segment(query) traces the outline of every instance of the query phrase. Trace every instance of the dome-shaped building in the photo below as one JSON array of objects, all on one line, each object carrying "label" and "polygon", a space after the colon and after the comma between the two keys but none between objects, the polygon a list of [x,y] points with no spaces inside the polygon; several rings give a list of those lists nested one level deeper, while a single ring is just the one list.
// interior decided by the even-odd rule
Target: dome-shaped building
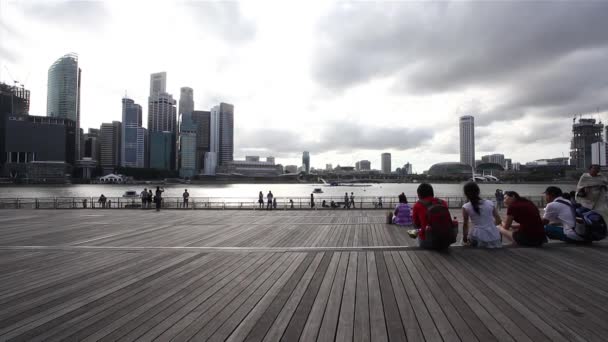
[{"label": "dome-shaped building", "polygon": [[457,162],[445,162],[432,165],[428,172],[428,176],[441,177],[471,177],[472,172],[472,168],[468,165],[463,163]]}]

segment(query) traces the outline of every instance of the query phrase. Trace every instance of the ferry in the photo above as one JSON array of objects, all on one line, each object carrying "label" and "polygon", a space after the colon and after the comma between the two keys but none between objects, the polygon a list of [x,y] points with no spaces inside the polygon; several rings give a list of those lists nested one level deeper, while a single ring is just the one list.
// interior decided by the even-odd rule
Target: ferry
[{"label": "ferry", "polygon": [[314,188],[313,193],[323,193],[323,190],[320,188]]},{"label": "ferry", "polygon": [[139,198],[139,194],[136,191],[132,190],[127,190],[129,191],[125,191],[125,193],[121,196],[124,198]]}]

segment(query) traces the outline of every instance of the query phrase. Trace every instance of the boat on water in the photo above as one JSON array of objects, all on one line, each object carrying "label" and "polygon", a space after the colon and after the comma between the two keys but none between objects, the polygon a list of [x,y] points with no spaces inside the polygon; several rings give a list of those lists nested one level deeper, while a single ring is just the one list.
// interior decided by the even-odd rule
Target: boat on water
[{"label": "boat on water", "polygon": [[315,188],[313,191],[313,193],[323,193],[323,190],[320,188]]},{"label": "boat on water", "polygon": [[125,193],[121,196],[124,198],[139,198],[139,194],[136,191],[132,190],[127,190],[129,191],[125,191]]}]

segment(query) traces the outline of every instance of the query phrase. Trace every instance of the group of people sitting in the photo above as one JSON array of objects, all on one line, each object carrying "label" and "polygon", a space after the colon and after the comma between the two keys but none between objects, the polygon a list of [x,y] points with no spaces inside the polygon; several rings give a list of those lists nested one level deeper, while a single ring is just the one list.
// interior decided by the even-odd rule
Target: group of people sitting
[{"label": "group of people sitting", "polygon": [[[501,203],[496,204],[492,201],[481,198],[479,186],[474,182],[464,184],[463,191],[467,201],[462,208],[463,225],[462,234],[463,245],[484,248],[501,248],[504,240],[515,245],[537,247],[551,239],[559,240],[570,243],[588,243],[602,239],[606,236],[606,225],[608,221],[606,205],[607,180],[599,174],[599,166],[593,165],[588,172],[581,177],[574,197],[555,186],[549,186],[544,193],[547,204],[542,217],[538,208],[533,202],[521,196],[516,191],[504,191]],[[430,184],[424,183],[417,188],[418,201],[411,208],[404,193],[399,196],[399,203],[389,217],[390,223],[413,228],[408,230],[410,237],[415,238],[420,248],[443,249],[455,242],[458,232],[458,221],[450,215],[447,204],[442,200],[435,197],[433,188]],[[501,217],[497,206],[504,204],[507,209],[505,220]]]}]

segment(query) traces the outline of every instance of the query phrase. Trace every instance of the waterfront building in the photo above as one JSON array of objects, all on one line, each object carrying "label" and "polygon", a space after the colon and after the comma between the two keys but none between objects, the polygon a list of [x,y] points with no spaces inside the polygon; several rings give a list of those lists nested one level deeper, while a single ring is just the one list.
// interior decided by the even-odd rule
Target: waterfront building
[{"label": "waterfront building", "polygon": [[371,170],[371,162],[368,160],[362,160],[357,162],[356,161],[355,168],[358,171],[367,171]]},{"label": "waterfront building", "polygon": [[196,167],[197,173],[203,172],[204,168],[205,153],[210,151],[210,111],[193,111],[191,117],[197,128],[196,131],[197,140],[196,147]]},{"label": "waterfront building", "polygon": [[573,122],[572,130],[573,134],[573,137],[571,141],[571,150],[570,155],[571,159],[570,163],[578,169],[587,169],[592,163],[592,156],[591,145],[594,143],[603,141],[602,137],[602,133],[604,129],[604,125],[601,123],[596,123],[596,119],[586,119],[580,118],[577,123],[575,118]]},{"label": "waterfront building", "polygon": [[259,156],[246,156],[245,159],[246,161],[251,162],[259,162],[260,160]]},{"label": "waterfront building", "polygon": [[180,90],[179,106],[178,111],[181,118],[186,113],[190,114],[194,111],[193,90],[192,88],[188,87],[181,87]]},{"label": "waterfront building", "polygon": [[175,140],[173,132],[167,131],[163,132],[149,132],[150,155],[149,164],[150,168],[162,170],[173,170],[172,166],[175,161],[174,155],[175,147],[174,142]]},{"label": "waterfront building", "polygon": [[333,165],[331,164],[326,164],[325,170],[328,171],[332,171],[333,169]]},{"label": "waterfront building", "polygon": [[180,164],[179,173],[181,178],[190,178],[198,174],[196,166],[197,126],[191,119],[191,112],[185,112],[182,117],[182,121],[180,127]]},{"label": "waterfront building", "polygon": [[0,167],[5,163],[6,159],[5,136],[6,138],[6,120],[12,116],[26,116],[29,114],[30,92],[22,87],[11,86],[0,82]]},{"label": "waterfront building", "polygon": [[47,116],[52,117],[69,119],[75,122],[76,126],[76,130],[74,146],[74,160],[78,160],[81,156],[80,143],[81,139],[80,134],[80,108],[81,70],[78,63],[78,56],[75,54],[66,54],[55,61],[48,70],[47,97]]},{"label": "waterfront building", "polygon": [[205,153],[204,168],[204,174],[208,176],[213,176],[216,174],[217,164],[217,153],[215,152],[207,152]]},{"label": "waterfront building", "polygon": [[469,115],[460,117],[459,123],[460,133],[460,162],[468,165],[472,167],[475,165],[475,145],[474,122],[474,117]]},{"label": "waterfront building", "polygon": [[103,169],[104,174],[107,173],[114,172],[116,167],[120,166],[121,159],[122,123],[119,121],[114,121],[111,123],[102,123],[100,130],[100,164]]},{"label": "waterfront building", "polygon": [[504,166],[505,162],[505,158],[503,154],[491,154],[489,155],[485,155],[481,157],[482,159],[481,158],[482,163],[489,163],[498,164],[502,166]]},{"label": "waterfront building", "polygon": [[[167,137],[163,132],[171,132],[171,160],[168,166],[167,170],[174,170],[176,167],[176,151],[177,127],[177,117],[176,102],[171,94],[166,93],[166,72],[151,74],[150,87],[150,94],[148,100],[148,130],[150,135],[153,132],[161,132],[166,139]],[[152,154],[156,154],[156,157],[162,155],[167,151],[163,150],[157,153],[153,149],[150,138],[150,161]]]},{"label": "waterfront building", "polygon": [[428,172],[428,176],[451,177],[457,177],[461,178],[466,177],[470,178],[472,174],[472,169],[470,165],[464,163],[454,162],[443,162],[432,165]]},{"label": "waterfront building", "polygon": [[310,171],[310,155],[308,151],[304,151],[302,157],[302,171],[306,173],[309,173]]},{"label": "waterfront building", "polygon": [[147,157],[146,155],[148,139],[146,129],[142,127],[142,107],[131,99],[127,98],[122,98],[122,123],[121,146],[121,166],[125,167],[142,168],[146,167]]},{"label": "waterfront building", "polygon": [[293,174],[298,172],[298,166],[296,165],[285,165],[284,168],[284,173],[289,173]]},{"label": "waterfront building", "polygon": [[273,163],[262,161],[241,161],[236,160],[227,162],[219,168],[218,172],[226,174],[245,176],[252,177],[274,177],[279,176],[282,172],[282,167]]},{"label": "waterfront building", "polygon": [[592,155],[591,164],[594,164],[602,166],[607,166],[607,155],[608,149],[606,148],[608,144],[608,143],[604,142],[598,142],[591,144],[591,153]]},{"label": "waterfront building", "polygon": [[269,157],[266,157],[266,160],[268,163],[275,164],[275,157],[271,156],[267,156]]},{"label": "waterfront building", "polygon": [[504,161],[504,169],[508,171],[512,171],[512,159],[508,158],[507,157]]},{"label": "waterfront building", "polygon": [[564,157],[556,157],[558,158],[540,159],[536,160],[526,163],[526,166],[567,166],[568,164],[568,159],[570,158]]},{"label": "waterfront building", "polygon": [[390,174],[392,169],[391,162],[391,154],[389,153],[382,153],[381,156],[381,169],[382,173],[386,174]]},{"label": "waterfront building", "polygon": [[403,173],[406,175],[412,175],[413,173],[413,166],[408,161],[403,167]]},{"label": "waterfront building", "polygon": [[218,131],[219,135],[218,158],[218,166],[221,166],[225,163],[233,160],[234,146],[234,106],[226,103],[220,103],[218,110],[219,110],[219,120]]},{"label": "waterfront building", "polygon": [[521,169],[521,163],[517,162],[514,162],[512,165],[512,170],[515,171],[520,171]]}]

